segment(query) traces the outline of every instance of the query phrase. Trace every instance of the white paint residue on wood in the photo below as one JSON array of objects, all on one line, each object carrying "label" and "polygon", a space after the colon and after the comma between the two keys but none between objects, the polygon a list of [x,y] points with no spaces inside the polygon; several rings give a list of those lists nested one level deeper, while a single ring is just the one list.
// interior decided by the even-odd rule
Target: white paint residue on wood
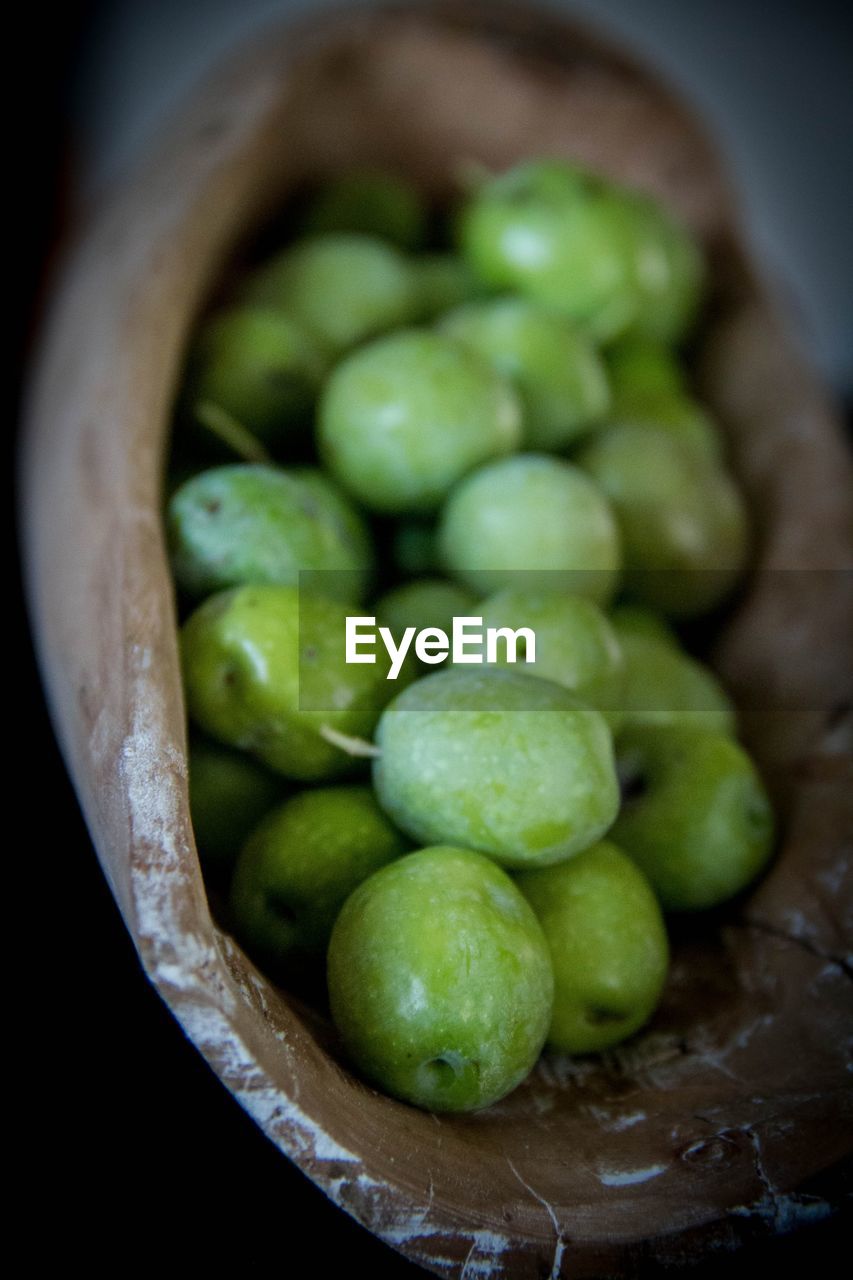
[{"label": "white paint residue on wood", "polygon": [[656,1164],[644,1168],[619,1171],[614,1170],[600,1171],[597,1176],[602,1185],[612,1187],[629,1186],[644,1183],[653,1179],[665,1172],[667,1168],[667,1164]]}]

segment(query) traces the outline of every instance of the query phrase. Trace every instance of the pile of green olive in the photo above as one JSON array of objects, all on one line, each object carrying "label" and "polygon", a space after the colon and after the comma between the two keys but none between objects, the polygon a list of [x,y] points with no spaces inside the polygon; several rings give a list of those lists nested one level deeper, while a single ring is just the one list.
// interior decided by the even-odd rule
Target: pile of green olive
[{"label": "pile of green olive", "polygon": [[[735,708],[714,674],[683,648],[675,627],[720,608],[748,562],[747,514],[713,418],[693,394],[684,350],[700,318],[707,274],[700,247],[657,203],[558,160],[538,160],[472,184],[449,217],[426,207],[418,192],[392,174],[361,172],[342,177],[293,210],[287,246],[240,277],[226,305],[203,322],[192,346],[178,408],[166,523],[183,618],[182,655],[191,732],[190,801],[198,847],[212,887],[224,888],[224,921],[264,969],[284,983],[326,969],[329,1007],[345,1053],[366,1078],[394,1096],[434,1110],[480,1109],[507,1094],[530,1072],[544,1046],[573,1055],[604,1051],[634,1033],[654,1014],[667,977],[668,945],[663,913],[710,909],[744,889],[771,856],[774,816],[756,769],[737,739]],[[536,649],[512,663],[508,646],[480,665],[407,657],[396,680],[380,647],[374,663],[346,661],[343,631],[351,617],[372,617],[396,637],[476,615],[489,627],[532,630]]]}]

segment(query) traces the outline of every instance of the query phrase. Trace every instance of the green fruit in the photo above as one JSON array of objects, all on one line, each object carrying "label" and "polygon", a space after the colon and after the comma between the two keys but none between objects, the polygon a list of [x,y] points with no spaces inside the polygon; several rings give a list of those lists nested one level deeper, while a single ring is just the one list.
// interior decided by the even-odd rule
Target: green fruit
[{"label": "green fruit", "polygon": [[328,985],[332,1014],[351,1059],[369,1079],[394,1096],[433,1111],[473,1111],[492,1104],[512,1090],[531,1070],[541,1050],[551,1017],[553,979],[547,947],[534,913],[508,876],[482,856],[465,849],[438,846],[410,854],[371,876],[347,899],[334,928],[328,954]]},{"label": "green fruit", "polygon": [[426,230],[427,214],[419,193],[408,183],[393,173],[371,170],[350,172],[326,184],[309,202],[302,219],[302,232],[308,234],[320,234],[340,232],[356,232],[388,240],[405,249],[414,249],[423,241]]},{"label": "green fruit", "polygon": [[633,334],[622,338],[606,352],[606,362],[612,390],[610,417],[613,423],[628,422],[655,427],[674,434],[699,448],[714,460],[721,456],[721,441],[716,425],[705,410],[689,394],[684,373],[673,350],[659,341]]},{"label": "green fruit", "polygon": [[564,318],[519,298],[503,298],[489,301],[470,303],[449,313],[441,322],[441,330],[479,353],[512,382],[520,396],[524,410],[525,442],[530,449],[557,450],[567,446],[601,420],[609,406],[610,394],[603,364],[590,340],[575,330]]},{"label": "green fruit", "polygon": [[240,306],[218,314],[204,325],[190,357],[184,398],[191,413],[203,405],[213,405],[263,441],[274,445],[308,423],[329,360],[321,344],[294,316],[260,306]]},{"label": "green fruit", "polygon": [[382,715],[375,738],[381,753],[374,763],[374,782],[380,804],[400,828],[425,843],[444,841],[479,850],[509,867],[544,865],[567,858],[600,837],[615,819],[619,801],[610,732],[601,715],[552,682],[495,668],[473,672],[455,668],[425,677],[398,695]]},{"label": "green fruit", "polygon": [[626,231],[632,242],[632,280],[638,299],[637,313],[631,331],[667,344],[683,340],[692,328],[701,304],[705,281],[705,266],[700,248],[689,232],[655,201],[631,192],[622,192],[620,199]]},{"label": "green fruit", "polygon": [[658,341],[633,334],[625,336],[609,347],[604,354],[614,400],[642,398],[651,395],[681,395],[687,390],[684,372],[672,348]]},{"label": "green fruit", "polygon": [[331,583],[332,573],[328,570],[303,571],[299,582],[310,591],[339,598],[360,599],[374,574],[375,558],[372,534],[362,513],[331,477],[318,467],[293,467],[290,472],[312,496],[318,510],[336,531],[337,541],[348,549],[350,559],[358,566],[355,576],[355,589],[358,594],[353,598],[352,588],[344,585],[345,576],[354,574],[352,570],[334,570],[341,581],[338,589],[325,584]]},{"label": "green fruit", "polygon": [[390,514],[434,510],[455,482],[482,462],[515,450],[521,438],[521,410],[513,389],[480,358],[449,338],[426,331],[410,330],[394,334],[358,350],[336,368],[327,383],[320,403],[318,444],[325,464],[342,485],[369,508]]},{"label": "green fruit", "polygon": [[633,237],[627,233],[623,209],[617,197],[603,183],[560,161],[537,161],[524,164],[482,185],[463,210],[458,223],[461,249],[475,272],[489,287],[516,291],[569,317],[601,342],[624,332],[636,317],[638,298],[635,280]]},{"label": "green fruit", "polygon": [[463,259],[452,253],[436,252],[419,255],[411,261],[418,301],[418,320],[425,323],[431,322],[450,309],[482,297],[485,291],[483,286]]},{"label": "green fruit", "polygon": [[[600,710],[612,713],[621,707],[624,666],[620,644],[615,632],[605,615],[593,602],[582,597],[553,593],[539,594],[521,589],[507,589],[486,599],[479,608],[485,627],[518,629],[526,626],[535,632],[535,661],[519,669],[527,674],[539,676],[564,686]],[[499,661],[506,661],[507,646],[499,647]]]},{"label": "green fruit", "polygon": [[516,882],[536,912],[549,946],[554,972],[554,1009],[547,1042],[554,1048],[574,1055],[607,1050],[634,1033],[647,1022],[659,1002],[668,970],[668,940],[660,907],[647,880],[634,863],[613,844],[604,840],[558,866],[522,873]]},{"label": "green fruit", "polygon": [[367,235],[349,234],[317,236],[291,245],[257,272],[247,288],[248,299],[269,307],[281,308],[301,322],[337,355],[381,332],[411,321],[416,312],[416,295],[411,271],[405,256],[393,246]]},{"label": "green fruit", "polygon": [[730,591],[745,566],[748,540],[746,514],[741,494],[726,472],[694,449],[662,431],[639,425],[620,425],[598,433],[581,451],[577,459],[609,498],[618,518],[623,541],[626,587],[640,601],[675,617],[693,616],[711,610]]},{"label": "green fruit", "polygon": [[283,789],[281,781],[248,756],[211,742],[196,740],[191,743],[189,751],[189,795],[191,816],[196,841],[200,855],[207,865],[228,866],[233,863],[248,833],[274,804],[281,799]]},{"label": "green fruit", "polygon": [[276,808],[253,830],[239,855],[229,896],[237,933],[247,946],[279,965],[324,950],[339,910],[350,893],[371,874],[405,852],[408,845],[381,812],[368,786],[340,786],[300,792]]},{"label": "green fruit", "polygon": [[630,423],[657,429],[696,449],[714,463],[722,458],[722,442],[718,429],[710,416],[700,405],[684,394],[648,392],[643,395],[622,393],[615,395],[610,415],[611,424]]},{"label": "green fruit", "polygon": [[414,519],[406,519],[398,522],[394,528],[391,537],[392,558],[397,568],[405,575],[418,575],[439,571],[441,567],[436,541],[436,529],[432,521]]},{"label": "green fruit", "polygon": [[184,677],[189,713],[196,724],[220,742],[248,751],[275,771],[292,778],[311,781],[337,776],[351,768],[354,761],[340,745],[341,735],[361,739],[371,736],[381,710],[399,686],[386,679],[390,664],[380,648],[375,665],[345,663],[345,605],[289,587],[264,585],[243,587],[210,597],[189,618],[182,631]]},{"label": "green fruit", "polygon": [[757,771],[746,753],[726,735],[689,728],[656,727],[630,729],[619,740],[619,768],[627,796],[611,835],[647,875],[666,910],[694,910],[714,907],[739,892],[761,872],[771,853],[774,826],[771,806]]},{"label": "green fruit", "polygon": [[319,593],[346,600],[356,600],[363,594],[373,561],[369,535],[358,513],[330,481],[317,472],[291,472],[263,465],[237,464],[209,469],[187,480],[171,498],[168,510],[168,532],[172,563],[178,585],[191,595],[198,597],[233,585],[269,583],[298,586],[300,571],[319,571],[312,575],[312,587]]},{"label": "green fruit", "polygon": [[567,462],[547,456],[529,454],[486,465],[461,482],[451,494],[440,517],[438,536],[440,555],[449,572],[482,596],[509,586],[536,591],[567,591],[605,602],[616,588],[621,562],[618,526],[606,497],[584,473]]},{"label": "green fruit", "polygon": [[672,639],[640,634],[625,634],[620,635],[625,664],[625,678],[620,706],[622,726],[670,725],[706,729],[733,736],[736,732],[735,710],[723,687],[709,669],[679,649]]},{"label": "green fruit", "polygon": [[640,605],[622,603],[611,609],[610,620],[615,631],[621,642],[628,636],[644,636],[680,648],[678,636],[670,625],[661,615],[650,609]]},{"label": "green fruit", "polygon": [[479,616],[476,597],[459,585],[441,578],[421,578],[401,585],[390,590],[376,602],[375,611],[378,624],[388,627],[398,641],[407,628],[414,627],[416,632],[429,628],[440,629],[451,635],[454,616]]}]

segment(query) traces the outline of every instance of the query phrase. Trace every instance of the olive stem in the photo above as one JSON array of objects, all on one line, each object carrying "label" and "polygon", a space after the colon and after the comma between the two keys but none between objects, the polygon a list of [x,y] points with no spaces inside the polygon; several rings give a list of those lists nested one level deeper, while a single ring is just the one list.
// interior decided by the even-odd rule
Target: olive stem
[{"label": "olive stem", "polygon": [[364,739],[342,733],[325,724],[319,727],[319,733],[321,737],[332,745],[337,747],[352,757],[374,759],[381,757],[382,751],[374,744]]},{"label": "olive stem", "polygon": [[271,464],[272,460],[267,450],[251,432],[229,413],[218,405],[208,401],[201,401],[194,404],[193,411],[197,422],[212,433],[231,450],[245,461],[253,463]]}]

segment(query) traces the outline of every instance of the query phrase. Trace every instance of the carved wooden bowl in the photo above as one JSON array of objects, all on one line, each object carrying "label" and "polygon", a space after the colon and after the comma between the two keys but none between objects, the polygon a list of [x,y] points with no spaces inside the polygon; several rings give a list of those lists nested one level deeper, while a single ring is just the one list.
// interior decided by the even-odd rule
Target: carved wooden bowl
[{"label": "carved wooden bowl", "polygon": [[[24,497],[30,601],[55,723],[104,869],[150,979],[208,1062],[269,1137],[335,1201],[388,1243],[442,1276],[627,1274],[642,1262],[675,1262],[816,1219],[831,1208],[851,1134],[844,1039],[852,1024],[850,841],[853,819],[849,716],[850,651],[851,477],[843,440],[826,398],[785,339],[742,245],[721,167],[695,123],[649,73],[569,25],[517,5],[460,2],[345,16],[272,33],[215,75],[161,136],[156,153],[87,225],[67,260],[42,340],[28,411]],[[440,200],[462,160],[498,167],[542,153],[565,154],[654,194],[680,213],[703,239],[714,265],[715,297],[701,352],[704,394],[721,420],[756,525],[756,571],[715,644],[715,664],[740,700],[744,735],[772,787],[784,824],[777,861],[752,896],[721,914],[678,929],[672,977],[663,1006],[646,1033],[603,1059],[544,1058],[526,1085],[482,1114],[451,1118],[425,1114],[376,1093],[348,1072],[324,1021],[269,983],[211,918],[188,816],[184,711],[176,648],[175,611],[161,528],[161,480],[171,409],[188,333],[222,273],[296,184],[363,161],[406,172]]]}]

